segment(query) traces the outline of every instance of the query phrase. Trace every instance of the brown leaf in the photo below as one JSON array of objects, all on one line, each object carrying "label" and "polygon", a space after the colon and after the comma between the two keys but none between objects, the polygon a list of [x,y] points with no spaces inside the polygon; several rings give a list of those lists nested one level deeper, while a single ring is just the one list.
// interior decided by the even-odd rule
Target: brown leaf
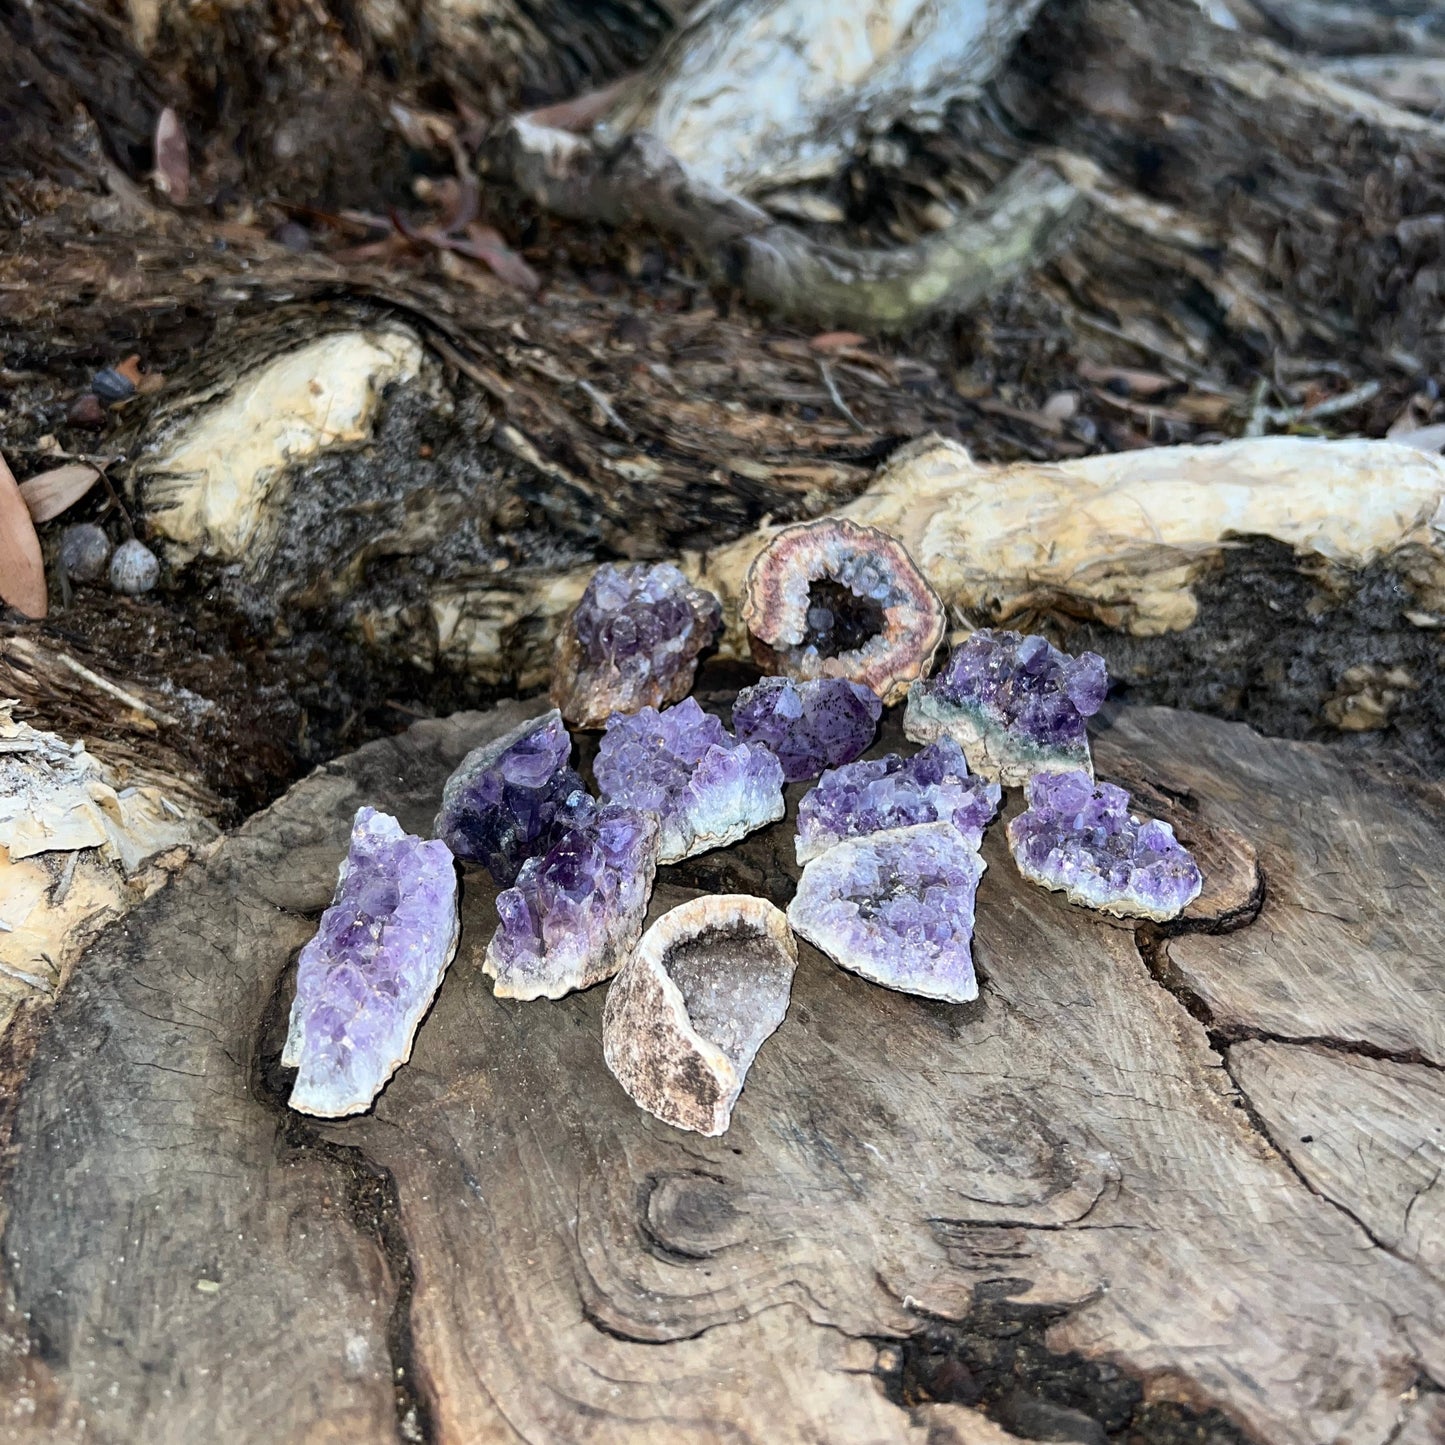
[{"label": "brown leaf", "polygon": [[499,233],[492,227],[474,223],[467,227],[466,237],[447,240],[449,249],[485,263],[500,280],[531,294],[540,288],[540,279],[522,257],[508,247]]},{"label": "brown leaf", "polygon": [[835,331],[814,335],[807,344],[815,352],[825,353],[860,347],[866,343],[866,338],[859,333],[846,331]]},{"label": "brown leaf", "polygon": [[17,484],[4,458],[0,455],[0,598],[26,616],[37,620],[45,617],[48,603],[42,554],[31,516]]},{"label": "brown leaf", "polygon": [[75,463],[62,466],[31,477],[18,486],[35,526],[42,524],[60,515],[89,492],[99,477],[99,469],[88,463]]},{"label": "brown leaf", "polygon": [[118,373],[130,381],[132,387],[138,387],[141,377],[140,354],[131,354],[113,368]]},{"label": "brown leaf", "polygon": [[167,107],[158,116],[154,139],[155,180],[162,192],[178,205],[184,204],[188,197],[190,182],[190,164],[188,147],[183,127],[174,109]]}]

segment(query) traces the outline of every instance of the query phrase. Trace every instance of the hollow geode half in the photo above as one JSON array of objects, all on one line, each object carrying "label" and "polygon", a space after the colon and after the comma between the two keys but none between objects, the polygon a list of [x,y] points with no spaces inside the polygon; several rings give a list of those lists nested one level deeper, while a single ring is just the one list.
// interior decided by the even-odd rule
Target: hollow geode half
[{"label": "hollow geode half", "polygon": [[945,632],[946,616],[942,601],[898,540],[881,531],[843,519],[830,518],[783,528],[753,561],[746,576],[742,615],[754,658],[766,671],[799,678],[842,677],[869,687],[888,705],[901,699],[912,681],[924,675]]},{"label": "hollow geode half", "polygon": [[806,864],[787,915],[793,929],[843,967],[871,981],[904,992],[952,1002],[970,1001],[979,995],[971,952],[976,888],[986,866],[973,843],[950,822],[938,822],[878,832],[840,842]]},{"label": "hollow geode half", "polygon": [[607,1066],[637,1105],[670,1125],[712,1137],[725,1132],[748,1071],[762,1043],[776,1030],[786,1014],[797,960],[796,944],[783,913],[765,900],[743,895],[700,897],[667,912],[650,927],[610,987],[603,1015],[603,1047]]},{"label": "hollow geode half", "polygon": [[692,585],[678,568],[668,563],[600,566],[558,634],[550,696],[572,726],[600,729],[613,713],[632,713],[644,706],[660,707],[683,699],[691,689],[699,654],[713,643],[721,627],[721,604],[712,593]]}]

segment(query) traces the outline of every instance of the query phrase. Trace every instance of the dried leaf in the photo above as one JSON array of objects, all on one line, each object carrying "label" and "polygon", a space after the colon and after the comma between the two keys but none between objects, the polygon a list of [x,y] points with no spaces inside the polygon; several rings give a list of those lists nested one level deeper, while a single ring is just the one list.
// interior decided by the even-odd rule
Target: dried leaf
[{"label": "dried leaf", "polygon": [[142,376],[139,354],[133,353],[115,366],[114,370],[128,380],[133,387],[138,387]]},{"label": "dried leaf", "polygon": [[59,516],[88,493],[100,476],[99,469],[88,463],[76,463],[65,465],[31,477],[18,486],[34,525],[40,525]]},{"label": "dried leaf", "polygon": [[43,560],[40,545],[28,507],[4,458],[0,455],[0,599],[32,619],[45,618],[48,606]]},{"label": "dried leaf", "polygon": [[515,252],[510,249],[497,231],[491,227],[475,223],[467,227],[465,238],[448,239],[448,248],[481,261],[488,266],[499,279],[521,290],[531,293],[540,289],[540,279],[528,264]]},{"label": "dried leaf", "polygon": [[188,197],[190,185],[190,164],[188,147],[183,127],[174,109],[166,106],[158,117],[154,139],[155,181],[161,191],[176,204],[184,204]]},{"label": "dried leaf", "polygon": [[835,331],[819,334],[811,338],[808,344],[813,351],[825,353],[860,347],[866,343],[866,338],[859,333],[847,331]]},{"label": "dried leaf", "polygon": [[1162,394],[1181,385],[1176,379],[1160,373],[1136,369],[1100,365],[1084,360],[1079,363],[1078,374],[1084,380],[1114,392],[1145,399]]}]

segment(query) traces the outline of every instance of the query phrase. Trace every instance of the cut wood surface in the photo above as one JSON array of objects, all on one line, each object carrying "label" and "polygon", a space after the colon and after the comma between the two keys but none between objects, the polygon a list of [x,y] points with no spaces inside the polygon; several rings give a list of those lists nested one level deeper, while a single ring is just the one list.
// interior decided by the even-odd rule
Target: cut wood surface
[{"label": "cut wood surface", "polygon": [[[1197,989],[1176,977],[1249,942],[1253,991],[1233,998],[1230,1024],[1255,1006],[1333,968],[1373,1000],[1347,1037],[1375,1053],[1423,1031],[1425,979],[1401,961],[1439,961],[1439,914],[1392,904],[1397,854],[1359,847],[1350,860],[1355,909],[1342,909],[1321,840],[1327,829],[1411,827],[1440,855],[1445,810],[1383,777],[1366,794],[1330,752],[1163,710],[1124,711],[1099,738],[1100,771],[1156,783],[1182,828],[1235,879],[1218,904],[1167,938],[1090,915],[1019,881],[996,826],[986,844],[976,949],[984,986],[976,1004],[944,1006],[870,986],[803,945],[790,1012],[755,1063],[727,1134],[713,1141],[673,1130],[635,1109],[602,1065],[602,987],[551,1004],[496,1001],[480,969],[495,895],[474,873],[465,878],[462,946],[414,1051],[368,1117],[324,1126],[288,1113],[279,1058],[295,953],[329,898],[354,808],[370,801],[425,829],[447,772],[468,748],[516,723],[525,704],[418,726],[317,772],[98,942],[58,1005],[20,1102],[3,1256],[34,1344],[26,1380],[46,1379],[28,1439],[54,1439],[62,1403],[85,1416],[89,1440],[200,1441],[1005,1442],[1011,1438],[1372,1445],[1435,1440],[1445,1359],[1445,1286],[1428,1241],[1440,1074],[1431,1067],[1209,1033]],[[792,892],[790,820],[725,851],[662,872],[655,908],[702,891]],[[1263,914],[1239,907],[1252,843],[1265,876]],[[1308,815],[1318,828],[1288,832],[1273,819]],[[1348,1164],[1367,1138],[1369,1183]]]}]

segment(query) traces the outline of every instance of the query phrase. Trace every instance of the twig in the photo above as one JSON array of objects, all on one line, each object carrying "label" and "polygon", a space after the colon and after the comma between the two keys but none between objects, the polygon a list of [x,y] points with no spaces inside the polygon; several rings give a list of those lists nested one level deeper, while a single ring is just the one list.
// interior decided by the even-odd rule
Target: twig
[{"label": "twig", "polygon": [[1266,422],[1276,426],[1288,426],[1301,422],[1322,419],[1349,412],[1373,400],[1381,392],[1381,385],[1378,381],[1370,380],[1352,389],[1309,406],[1272,409],[1262,409],[1261,414]]},{"label": "twig", "polygon": [[135,711],[160,723],[171,726],[177,725],[178,719],[155,708],[138,697],[94,672],[65,653],[53,653],[57,661],[81,679]]},{"label": "twig", "polygon": [[856,432],[863,433],[867,430],[848,406],[843,398],[827,361],[818,357],[817,366],[825,386],[834,405]]}]

